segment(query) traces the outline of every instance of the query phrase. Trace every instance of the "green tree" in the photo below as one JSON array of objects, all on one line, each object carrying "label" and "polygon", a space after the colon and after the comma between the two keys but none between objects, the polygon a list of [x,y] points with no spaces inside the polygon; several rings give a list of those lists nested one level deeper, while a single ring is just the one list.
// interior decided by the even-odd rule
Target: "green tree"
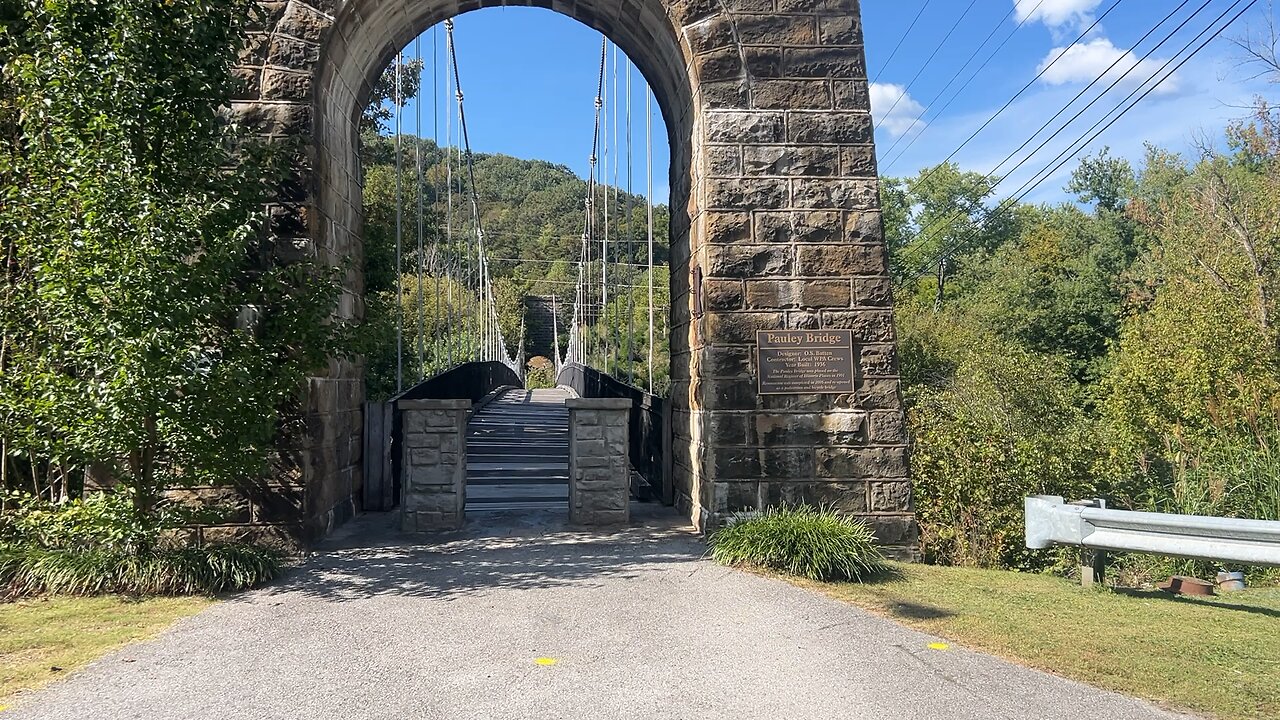
[{"label": "green tree", "polygon": [[336,299],[336,274],[307,261],[285,262],[274,251],[264,229],[264,203],[290,149],[249,141],[214,108],[227,107],[236,87],[231,70],[255,5],[247,0],[108,0],[92,3],[28,2],[0,31],[0,127],[0,229],[6,260],[0,320],[0,430],[9,482],[51,495],[65,494],[90,474],[116,482],[129,494],[140,523],[152,524],[163,489],[177,485],[230,483],[261,476],[308,372],[335,351],[340,326],[329,318]]}]

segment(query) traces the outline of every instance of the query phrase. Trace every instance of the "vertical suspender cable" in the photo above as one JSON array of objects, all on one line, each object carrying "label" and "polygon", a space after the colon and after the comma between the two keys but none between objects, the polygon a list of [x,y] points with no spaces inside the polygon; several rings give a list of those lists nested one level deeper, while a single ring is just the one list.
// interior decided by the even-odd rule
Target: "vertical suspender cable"
[{"label": "vertical suspender cable", "polygon": [[[628,273],[628,286],[634,285],[635,264],[629,264],[634,262],[633,227],[634,205],[632,191],[633,168],[631,103],[632,97],[632,69],[631,60],[626,58],[626,117],[625,128],[626,150],[626,235],[627,249],[626,258]],[[628,382],[635,386],[633,355],[634,337],[634,288],[627,287],[627,334],[625,348],[625,371]]]},{"label": "vertical suspender cable", "polygon": [[[451,263],[453,272],[449,286],[450,300],[450,315],[454,315],[452,304],[452,295],[457,284],[458,262],[452,239],[453,213],[453,151],[452,110],[449,106],[452,93],[452,76],[446,70],[446,109],[445,113],[446,127],[445,159],[446,167],[446,244],[453,259]],[[461,345],[462,338],[459,334],[461,322],[460,312],[458,314],[459,324],[450,323],[449,345],[450,367],[453,365],[453,348],[457,345],[459,362],[462,358]],[[460,294],[457,302],[461,305],[462,299]],[[452,42],[446,36],[446,45]]]},{"label": "vertical suspender cable", "polygon": [[[433,321],[433,353],[432,362],[434,373],[441,372],[441,334],[448,326],[441,323],[441,271],[439,220],[439,194],[437,190],[433,195],[433,206],[435,211],[433,239],[433,261],[432,274],[434,282],[435,298]],[[433,62],[432,66],[433,78],[432,96],[433,100],[433,142],[437,150],[440,148],[439,127],[439,85],[438,80],[439,26],[433,27]],[[443,264],[447,265],[447,258]]]},{"label": "vertical suspender cable", "polygon": [[647,227],[648,261],[648,353],[647,361],[648,369],[648,388],[651,395],[654,390],[654,258],[653,207],[652,158],[652,126],[651,94],[646,81],[646,154],[647,176]]},{"label": "vertical suspender cable", "polygon": [[394,75],[395,86],[393,100],[395,107],[395,141],[394,145],[395,159],[396,224],[395,241],[396,306],[397,310],[396,339],[396,383],[397,393],[403,389],[403,327],[404,321],[402,263],[402,236],[403,230],[402,159],[401,117],[402,95],[402,54],[398,53],[395,60],[396,64]]},{"label": "vertical suspender cable", "polygon": [[602,369],[609,373],[610,346],[609,341],[610,330],[607,316],[608,308],[608,286],[607,281],[608,247],[610,230],[609,215],[610,200],[609,195],[609,186],[610,148],[608,127],[609,115],[609,103],[612,99],[606,83],[605,88],[603,148],[603,162],[601,175],[605,184],[603,188],[603,232],[601,236],[601,271],[600,310],[598,326],[601,330],[602,353],[601,358]]},{"label": "vertical suspender cable", "polygon": [[416,178],[417,216],[417,289],[416,297],[417,323],[417,377],[419,381],[425,379],[425,318],[424,285],[425,268],[423,183],[422,148],[422,79],[424,63],[421,48],[421,35],[415,38],[415,51],[418,61],[418,90],[415,103],[415,131],[414,135]]}]

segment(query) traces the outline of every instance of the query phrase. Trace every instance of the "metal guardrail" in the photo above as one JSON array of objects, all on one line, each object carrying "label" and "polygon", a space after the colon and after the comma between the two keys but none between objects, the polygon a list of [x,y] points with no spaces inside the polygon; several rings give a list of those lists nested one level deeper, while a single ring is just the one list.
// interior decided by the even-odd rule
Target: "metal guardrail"
[{"label": "metal guardrail", "polygon": [[1056,545],[1072,545],[1099,551],[1141,552],[1216,561],[1260,565],[1280,565],[1280,521],[1272,521],[1115,510],[1106,508],[1103,500],[1067,504],[1060,496],[1030,496],[1025,499],[1025,538],[1027,548],[1041,549]]}]

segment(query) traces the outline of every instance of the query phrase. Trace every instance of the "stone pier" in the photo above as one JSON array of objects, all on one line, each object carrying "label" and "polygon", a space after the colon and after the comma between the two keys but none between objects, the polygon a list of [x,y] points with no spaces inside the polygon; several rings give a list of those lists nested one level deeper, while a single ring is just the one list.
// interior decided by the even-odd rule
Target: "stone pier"
[{"label": "stone pier", "polygon": [[630,478],[628,424],[632,400],[623,398],[572,398],[565,401],[569,410],[570,472],[569,506],[571,523],[583,525],[625,524],[629,519],[629,482]]},{"label": "stone pier", "polygon": [[401,435],[402,529],[410,532],[460,529],[465,521],[466,448],[465,443],[467,419],[472,403],[468,400],[425,400],[401,400],[398,404],[402,419]]}]

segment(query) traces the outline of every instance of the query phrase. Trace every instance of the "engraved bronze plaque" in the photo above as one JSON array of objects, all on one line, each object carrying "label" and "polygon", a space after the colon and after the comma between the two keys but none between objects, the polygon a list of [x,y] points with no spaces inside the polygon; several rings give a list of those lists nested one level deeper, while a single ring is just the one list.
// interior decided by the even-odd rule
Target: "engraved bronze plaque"
[{"label": "engraved bronze plaque", "polygon": [[818,394],[854,392],[854,356],[851,330],[783,330],[779,331],[757,331],[758,393],[763,394]]}]

